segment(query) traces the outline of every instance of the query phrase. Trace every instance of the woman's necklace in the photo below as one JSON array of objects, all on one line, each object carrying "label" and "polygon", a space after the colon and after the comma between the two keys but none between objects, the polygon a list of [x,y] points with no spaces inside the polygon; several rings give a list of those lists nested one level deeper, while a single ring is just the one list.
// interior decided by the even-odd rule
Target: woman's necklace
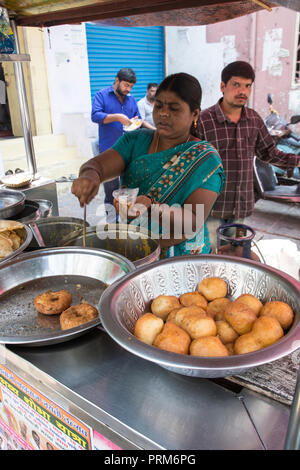
[{"label": "woman's necklace", "polygon": [[[159,133],[158,136],[156,146],[154,153],[157,153],[159,145],[160,139]],[[189,142],[190,138],[190,133],[188,137],[188,138],[185,143]]]}]

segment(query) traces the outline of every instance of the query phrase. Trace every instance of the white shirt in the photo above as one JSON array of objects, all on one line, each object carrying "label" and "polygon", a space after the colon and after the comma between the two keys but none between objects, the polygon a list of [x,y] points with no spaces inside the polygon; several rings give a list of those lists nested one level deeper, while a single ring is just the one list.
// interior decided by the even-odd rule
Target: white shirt
[{"label": "white shirt", "polygon": [[152,114],[154,105],[148,101],[147,96],[145,96],[145,97],[138,101],[138,108],[142,118],[144,120],[151,124],[151,125],[155,127],[153,120]]}]

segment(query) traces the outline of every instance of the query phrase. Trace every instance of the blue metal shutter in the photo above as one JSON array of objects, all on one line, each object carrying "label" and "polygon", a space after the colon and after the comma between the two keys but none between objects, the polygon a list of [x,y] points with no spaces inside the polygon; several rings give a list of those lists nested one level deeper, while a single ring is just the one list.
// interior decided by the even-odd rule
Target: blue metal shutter
[{"label": "blue metal shutter", "polygon": [[137,82],[133,88],[132,95],[138,100],[143,97],[146,93],[148,83],[153,82],[160,83],[164,77],[164,28],[160,26],[156,27],[108,27],[86,22],[86,32],[91,94],[92,101],[96,92],[105,87],[112,85],[119,70],[124,67],[132,68],[135,72],[137,77]]}]

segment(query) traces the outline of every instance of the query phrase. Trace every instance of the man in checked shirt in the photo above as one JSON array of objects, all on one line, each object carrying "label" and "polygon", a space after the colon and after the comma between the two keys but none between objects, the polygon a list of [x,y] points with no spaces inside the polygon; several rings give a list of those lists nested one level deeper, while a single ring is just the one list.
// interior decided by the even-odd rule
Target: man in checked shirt
[{"label": "man in checked shirt", "polygon": [[211,143],[218,151],[222,159],[226,176],[226,182],[223,191],[217,200],[209,217],[206,222],[209,232],[212,248],[212,252],[216,251],[216,230],[220,225],[228,223],[243,223],[244,218],[252,214],[254,206],[253,164],[254,156],[264,161],[281,167],[294,168],[300,165],[300,157],[293,154],[285,153],[277,149],[275,142],[257,112],[247,107],[246,103],[250,96],[255,76],[253,68],[247,62],[237,61],[229,64],[223,69],[221,77],[221,89],[223,96],[215,105],[201,112],[199,120],[199,137]]}]

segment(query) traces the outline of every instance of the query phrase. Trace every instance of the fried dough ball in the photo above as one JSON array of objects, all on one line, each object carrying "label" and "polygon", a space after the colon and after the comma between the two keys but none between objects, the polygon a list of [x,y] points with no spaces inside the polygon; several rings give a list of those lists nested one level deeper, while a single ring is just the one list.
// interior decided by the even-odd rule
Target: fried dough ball
[{"label": "fried dough ball", "polygon": [[134,335],[140,340],[147,344],[152,345],[152,344],[156,337],[162,330],[164,326],[164,323],[162,319],[156,316],[151,313],[146,313],[140,317],[137,321],[135,325],[134,331]]},{"label": "fried dough ball", "polygon": [[287,303],[280,301],[270,301],[265,304],[260,312],[260,316],[265,316],[272,317],[277,319],[281,325],[284,330],[290,327],[292,323],[294,318],[294,314],[292,309]]},{"label": "fried dough ball", "polygon": [[63,311],[60,317],[60,323],[62,330],[73,328],[81,325],[94,319],[98,317],[98,310],[94,307],[86,303],[81,304],[69,307],[67,310]]},{"label": "fried dough ball", "polygon": [[65,310],[69,308],[72,302],[72,297],[70,293],[66,290],[56,291],[58,292],[49,291],[37,296],[34,300],[34,305],[38,312],[48,315],[60,314]]},{"label": "fried dough ball", "polygon": [[225,318],[224,316],[226,308],[231,301],[227,298],[223,297],[225,298],[222,298],[216,299],[208,303],[206,311],[208,316],[209,316],[215,319],[215,321],[224,320]]},{"label": "fried dough ball", "polygon": [[180,309],[181,311],[181,308],[177,308],[173,310],[168,314],[168,315],[166,319],[166,322],[172,321],[175,322],[175,318],[176,314]]},{"label": "fried dough ball", "polygon": [[250,352],[256,351],[271,345],[278,341],[284,334],[283,330],[278,320],[272,317],[259,317],[254,323],[251,332],[241,336],[235,341],[234,346],[234,350],[235,354],[244,354]]},{"label": "fried dough ball", "polygon": [[272,317],[264,316],[260,317],[254,322],[253,327],[251,332],[262,345],[264,347],[270,346],[284,336],[284,332],[282,327],[281,327],[280,323],[276,318]]},{"label": "fried dough ball", "polygon": [[238,334],[242,335],[251,331],[254,322],[257,318],[253,310],[246,305],[241,302],[234,301],[229,304],[226,309],[225,314],[225,319]]},{"label": "fried dough ball", "polygon": [[175,315],[174,317],[175,323],[179,325],[180,327],[180,324],[184,317],[190,315],[197,315],[202,318],[207,317],[206,311],[200,307],[194,306],[190,306],[192,307],[183,307],[177,310]]},{"label": "fried dough ball", "polygon": [[208,277],[210,278],[203,279],[198,285],[198,292],[204,296],[209,302],[218,298],[226,297],[227,293],[227,283],[222,279],[218,277]]},{"label": "fried dough ball", "polygon": [[153,343],[153,345],[161,349],[176,353],[183,354],[188,354],[189,348],[191,341],[190,336],[181,328],[172,322],[166,322],[161,333],[159,333]]},{"label": "fried dough ball", "polygon": [[204,296],[200,294],[197,292],[189,292],[182,294],[179,298],[180,303],[184,306],[188,307],[193,305],[198,306],[206,310],[208,302],[207,301]]},{"label": "fried dough ball", "polygon": [[227,349],[229,353],[229,355],[234,355],[234,343],[226,343],[225,346]]},{"label": "fried dough ball", "polygon": [[153,300],[153,301],[151,305],[151,312],[155,315],[165,320],[169,313],[176,308],[177,308],[181,307],[180,303],[177,297],[176,296],[160,295]]},{"label": "fried dough ball", "polygon": [[222,342],[223,344],[232,343],[239,337],[238,333],[233,329],[229,323],[223,320],[215,321],[217,329],[217,334]]},{"label": "fried dough ball", "polygon": [[216,335],[217,331],[216,324],[213,319],[207,316],[202,317],[197,314],[186,314],[178,323],[177,317],[178,313],[175,317],[176,324],[186,331],[192,339],[195,339],[206,336],[212,336]]},{"label": "fried dough ball", "polygon": [[238,355],[253,352],[262,349],[262,345],[257,341],[256,337],[251,334],[252,333],[248,333],[242,335],[235,341],[233,349],[234,349],[234,354]]},{"label": "fried dough ball", "polygon": [[224,344],[221,341],[218,336],[208,336],[193,340],[190,346],[190,354],[193,356],[207,356],[212,357],[229,356],[228,350]]},{"label": "fried dough ball", "polygon": [[258,315],[263,306],[262,302],[254,296],[251,294],[242,294],[235,300],[243,303],[249,307],[254,311],[256,315]]}]

